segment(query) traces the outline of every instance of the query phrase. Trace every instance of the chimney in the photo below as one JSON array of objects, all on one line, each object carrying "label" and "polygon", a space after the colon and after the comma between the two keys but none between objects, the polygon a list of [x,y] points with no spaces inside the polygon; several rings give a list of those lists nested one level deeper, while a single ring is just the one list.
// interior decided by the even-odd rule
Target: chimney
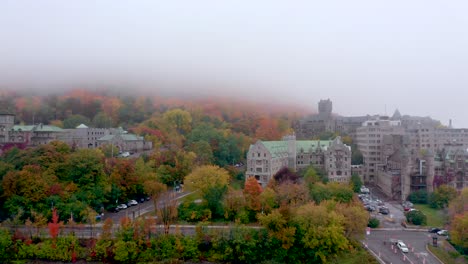
[{"label": "chimney", "polygon": [[449,128],[452,128],[452,119],[449,119]]}]

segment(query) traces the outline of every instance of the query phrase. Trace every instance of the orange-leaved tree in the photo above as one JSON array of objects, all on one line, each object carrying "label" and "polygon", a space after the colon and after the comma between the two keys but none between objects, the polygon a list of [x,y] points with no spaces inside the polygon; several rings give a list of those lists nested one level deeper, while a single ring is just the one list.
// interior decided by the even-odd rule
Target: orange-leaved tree
[{"label": "orange-leaved tree", "polygon": [[258,182],[255,177],[250,177],[245,181],[244,194],[248,208],[249,209],[253,211],[257,211],[257,212],[261,210],[261,205],[259,197],[262,192],[262,188],[260,184]]}]

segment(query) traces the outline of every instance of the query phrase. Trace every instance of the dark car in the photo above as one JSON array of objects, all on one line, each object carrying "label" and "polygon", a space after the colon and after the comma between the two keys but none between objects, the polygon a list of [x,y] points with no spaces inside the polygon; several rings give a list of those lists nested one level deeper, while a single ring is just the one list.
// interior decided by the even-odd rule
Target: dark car
[{"label": "dark car", "polygon": [[379,209],[379,213],[384,214],[386,215],[390,213],[389,208],[385,207],[380,207]]},{"label": "dark car", "polygon": [[428,232],[431,233],[436,233],[440,231],[442,229],[438,228],[429,228]]},{"label": "dark car", "polygon": [[119,208],[114,206],[115,207],[109,207],[108,210],[110,212],[119,212]]}]

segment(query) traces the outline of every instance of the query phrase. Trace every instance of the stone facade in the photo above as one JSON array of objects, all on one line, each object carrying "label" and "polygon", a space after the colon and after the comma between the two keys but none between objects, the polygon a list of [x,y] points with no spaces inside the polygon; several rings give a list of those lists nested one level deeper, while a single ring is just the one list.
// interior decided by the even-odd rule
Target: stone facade
[{"label": "stone facade", "polygon": [[141,137],[128,133],[121,128],[111,128],[107,129],[95,128],[90,128],[84,125],[81,125],[74,129],[64,129],[54,126],[40,124],[34,125],[14,125],[14,114],[0,114],[0,147],[10,145],[25,146],[35,146],[43,144],[47,144],[55,140],[59,140],[64,142],[73,147],[80,148],[96,148],[104,144],[112,144],[118,147],[120,151],[124,151],[139,152],[152,149],[152,142],[147,142]]},{"label": "stone facade", "polygon": [[357,145],[364,158],[364,162],[362,171],[364,182],[373,183],[381,188],[383,192],[394,199],[405,200],[410,193],[419,190],[424,190],[431,192],[438,186],[442,184],[448,184],[458,189],[468,186],[468,178],[465,170],[468,166],[468,129],[457,129],[440,127],[440,123],[428,118],[420,118],[419,122],[415,122],[416,117],[406,118],[405,122],[395,119],[401,117],[398,111],[392,118],[384,117],[378,117],[365,122],[362,127],[358,128],[356,134]]},{"label": "stone facade", "polygon": [[295,131],[298,139],[313,139],[326,132],[345,134],[353,135],[356,130],[356,128],[362,126],[360,125],[371,117],[369,116],[360,116],[352,117],[334,116],[332,113],[332,101],[329,99],[325,100],[320,100],[318,104],[318,114],[306,117],[300,120],[293,125]]},{"label": "stone facade", "polygon": [[251,177],[255,177],[264,188],[273,176],[283,167],[288,167],[293,170],[300,170],[312,165],[317,168],[324,170],[327,174],[330,181],[345,182],[349,182],[351,175],[351,151],[350,147],[342,143],[341,139],[338,137],[332,141],[306,140],[296,140],[295,136],[285,136],[282,141],[257,141],[255,144],[251,145],[247,154],[247,165],[246,178]]}]

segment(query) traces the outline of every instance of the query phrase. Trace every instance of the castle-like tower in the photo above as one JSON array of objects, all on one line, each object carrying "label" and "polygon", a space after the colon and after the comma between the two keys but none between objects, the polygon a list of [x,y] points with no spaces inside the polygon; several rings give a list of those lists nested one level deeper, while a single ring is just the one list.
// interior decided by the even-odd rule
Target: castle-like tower
[{"label": "castle-like tower", "polygon": [[9,133],[12,129],[14,125],[14,115],[12,114],[4,113],[0,113],[0,143],[5,143],[10,141],[9,137]]},{"label": "castle-like tower", "polygon": [[325,100],[320,100],[318,104],[318,107],[319,115],[325,117],[330,117],[332,113],[332,101],[329,99]]}]

